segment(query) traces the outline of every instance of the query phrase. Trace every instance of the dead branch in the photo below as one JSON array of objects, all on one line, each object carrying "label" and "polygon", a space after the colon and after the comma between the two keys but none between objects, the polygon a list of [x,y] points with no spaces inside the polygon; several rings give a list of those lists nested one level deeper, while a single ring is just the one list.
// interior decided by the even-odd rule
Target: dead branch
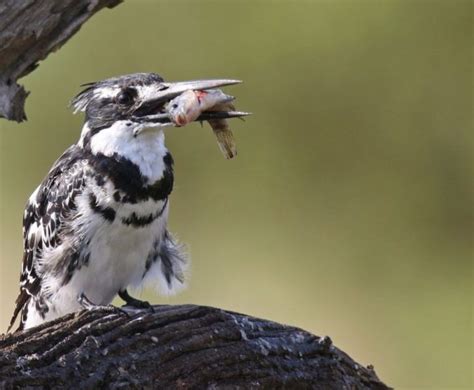
[{"label": "dead branch", "polygon": [[17,84],[17,80],[34,70],[38,65],[38,61],[44,59],[48,54],[57,50],[71,37],[78,31],[82,24],[102,8],[106,7],[110,8],[118,4],[123,0],[0,0],[0,117],[20,122],[26,119],[24,107],[25,100],[29,93],[21,86]]},{"label": "dead branch", "polygon": [[142,310],[128,316],[119,310],[80,312],[23,332],[0,336],[0,388],[8,389],[28,387],[51,388],[160,388],[216,388],[367,389],[389,389],[378,378],[371,367],[366,368],[335,347],[328,337],[321,338],[300,329],[219,309],[194,305],[164,306],[154,306],[154,311]]}]

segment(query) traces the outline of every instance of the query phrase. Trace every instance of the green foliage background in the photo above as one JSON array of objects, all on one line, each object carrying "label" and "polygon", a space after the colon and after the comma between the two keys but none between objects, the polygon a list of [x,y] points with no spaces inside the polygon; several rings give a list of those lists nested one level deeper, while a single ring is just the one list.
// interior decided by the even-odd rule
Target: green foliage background
[{"label": "green foliage background", "polygon": [[66,105],[81,83],[136,71],[156,71],[169,80],[228,77],[243,79],[245,84],[227,89],[238,97],[237,108],[255,112],[246,122],[232,121],[240,150],[237,160],[224,160],[207,125],[167,130],[167,142],[176,160],[176,183],[171,206],[171,229],[187,244],[193,260],[189,289],[177,297],[161,298],[146,290],[142,297],[159,302],[213,305],[299,326],[321,335],[330,335],[338,346],[363,363],[372,363],[383,380],[398,388],[471,388],[472,380],[473,339],[472,316],[472,180],[473,176],[472,99],[472,2],[455,0],[419,1],[161,1],[128,1],[113,10],[104,10],[89,21],[71,41],[22,81],[32,93],[27,103],[28,122],[19,125],[1,120],[1,190],[0,329],[5,329],[16,297],[22,252],[21,220],[24,203],[61,152],[78,138],[83,118],[71,114]]}]

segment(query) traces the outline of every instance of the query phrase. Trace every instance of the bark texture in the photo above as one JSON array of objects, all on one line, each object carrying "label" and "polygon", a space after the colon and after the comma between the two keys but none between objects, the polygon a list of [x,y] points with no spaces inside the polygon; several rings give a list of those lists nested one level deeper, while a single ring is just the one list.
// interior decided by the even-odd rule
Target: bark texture
[{"label": "bark texture", "polygon": [[0,117],[20,122],[26,119],[24,105],[28,92],[21,86],[17,84],[17,80],[35,69],[39,60],[45,59],[48,54],[57,50],[72,36],[78,31],[82,24],[98,11],[105,7],[111,8],[123,0],[0,0]]},{"label": "bark texture", "polygon": [[372,367],[364,367],[334,346],[328,337],[321,338],[300,329],[219,309],[194,305],[164,306],[154,306],[154,311],[142,310],[127,315],[117,309],[87,311],[74,314],[23,332],[0,336],[0,389],[24,388],[136,388],[143,389],[170,388],[189,389],[193,388],[336,389],[389,389],[377,377]]}]

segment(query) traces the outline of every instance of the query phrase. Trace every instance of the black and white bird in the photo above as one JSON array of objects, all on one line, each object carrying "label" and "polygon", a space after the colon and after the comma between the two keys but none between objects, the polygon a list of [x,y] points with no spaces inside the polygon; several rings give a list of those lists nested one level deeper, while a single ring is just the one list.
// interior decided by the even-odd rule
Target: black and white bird
[{"label": "black and white bird", "polygon": [[173,187],[173,158],[165,146],[163,128],[172,125],[162,113],[164,104],[184,91],[208,89],[237,83],[237,80],[206,80],[170,83],[153,73],[136,73],[89,84],[71,101],[75,112],[85,111],[85,122],[78,142],[67,149],[55,163],[44,180],[31,196],[26,206],[23,221],[24,253],[19,295],[10,325],[10,329],[21,312],[20,330],[29,328],[71,312],[80,310],[86,305],[109,305],[117,294],[129,305],[142,307],[148,304],[130,296],[127,289],[145,286],[157,287],[164,293],[175,292],[185,286],[185,276],[188,263],[182,249],[167,229],[169,197]]}]

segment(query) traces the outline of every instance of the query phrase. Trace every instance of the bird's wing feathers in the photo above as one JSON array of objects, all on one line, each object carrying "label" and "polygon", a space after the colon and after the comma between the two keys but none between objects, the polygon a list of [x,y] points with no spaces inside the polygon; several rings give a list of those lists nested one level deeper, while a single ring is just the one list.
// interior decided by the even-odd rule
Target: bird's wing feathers
[{"label": "bird's wing feathers", "polygon": [[69,148],[56,162],[43,182],[30,197],[26,206],[23,221],[24,252],[20,284],[20,293],[16,301],[16,306],[10,324],[9,329],[11,328],[21,310],[27,303],[31,297],[37,295],[41,287],[41,275],[38,269],[38,263],[43,257],[43,252],[52,249],[62,243],[62,232],[67,227],[69,222],[73,217],[76,210],[75,198],[84,185],[83,166],[78,148],[75,144]]}]

